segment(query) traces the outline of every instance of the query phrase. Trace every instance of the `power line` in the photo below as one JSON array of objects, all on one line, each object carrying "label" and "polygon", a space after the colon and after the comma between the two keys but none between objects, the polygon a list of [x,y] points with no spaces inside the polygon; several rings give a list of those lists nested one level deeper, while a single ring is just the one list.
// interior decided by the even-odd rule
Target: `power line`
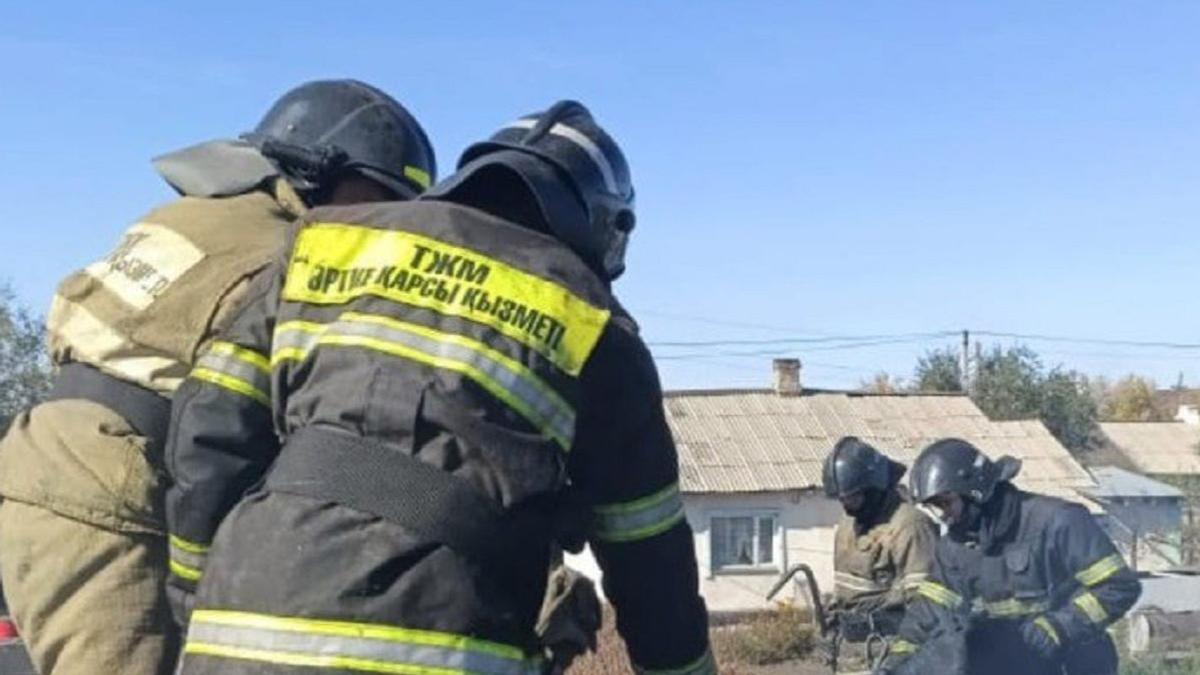
[{"label": "power line", "polygon": [[[655,355],[656,360],[691,360],[720,357],[744,357],[775,356],[793,353],[793,350],[781,349],[772,349],[770,350],[736,351],[698,352],[679,354]],[[916,342],[926,339],[931,335],[938,337],[946,337],[941,334],[927,334],[922,337],[909,336],[844,344],[817,346],[806,350],[807,352],[828,351],[837,351],[867,347]]]},{"label": "power line", "polygon": [[646,343],[650,347],[712,347],[735,346],[755,346],[793,344],[820,344],[842,342],[852,343],[900,340],[922,340],[948,337],[958,334],[952,331],[942,331],[930,333],[827,336],[817,337],[803,337],[751,340],[739,339],[699,341],[659,341]]},{"label": "power line", "polygon": [[[643,309],[635,312],[635,316],[655,316],[668,319],[723,326],[786,333],[793,333],[798,332],[798,328],[748,322],[744,322],[706,317]],[[807,331],[816,335],[821,335],[822,331],[811,330]]]},{"label": "power line", "polygon": [[1016,333],[991,331],[981,331],[971,330],[973,335],[1001,338],[1006,338],[1074,344],[1085,344],[1132,347],[1137,348],[1155,348],[1189,350],[1200,350],[1200,343],[1186,343],[1147,341],[1123,340],[1058,336],[1052,335]]}]

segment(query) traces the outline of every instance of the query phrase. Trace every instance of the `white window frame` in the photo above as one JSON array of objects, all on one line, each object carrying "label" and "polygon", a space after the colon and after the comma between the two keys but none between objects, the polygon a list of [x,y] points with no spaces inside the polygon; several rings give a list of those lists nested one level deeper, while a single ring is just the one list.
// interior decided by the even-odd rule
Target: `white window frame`
[{"label": "white window frame", "polygon": [[[784,563],[782,559],[783,545],[783,534],[780,523],[781,511],[769,509],[733,509],[711,511],[706,514],[708,521],[709,566],[710,576],[725,574],[778,574],[783,568]],[[757,559],[759,547],[759,519],[770,518],[772,522],[772,544],[771,549],[772,561],[767,563],[757,562],[748,565],[742,564],[729,564],[717,566],[716,557],[716,547],[714,519],[724,519],[743,518],[750,518],[754,520],[752,549]]]}]

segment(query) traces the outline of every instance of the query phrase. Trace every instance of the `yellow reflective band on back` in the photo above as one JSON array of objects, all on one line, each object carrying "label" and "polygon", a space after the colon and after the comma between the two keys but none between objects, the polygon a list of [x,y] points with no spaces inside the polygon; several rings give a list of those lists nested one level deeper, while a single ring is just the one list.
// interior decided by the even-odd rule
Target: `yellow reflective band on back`
[{"label": "yellow reflective band on back", "polygon": [[481,674],[496,675],[539,675],[542,665],[539,659],[526,657],[520,648],[454,634],[384,625],[278,616],[245,612],[199,609],[192,613],[185,653],[279,664],[331,668],[366,672],[435,675]]},{"label": "yellow reflective band on back", "polygon": [[220,354],[231,357],[248,364],[266,374],[270,375],[270,361],[264,356],[254,351],[229,342],[218,341],[213,343],[209,350],[209,353]]},{"label": "yellow reflective band on back", "polygon": [[1090,592],[1085,592],[1074,599],[1074,603],[1092,623],[1099,625],[1106,623],[1109,617],[1106,611],[1097,598]]},{"label": "yellow reflective band on back", "polygon": [[205,368],[196,368],[191,373],[189,377],[210,383],[228,390],[248,397],[266,406],[270,406],[270,396],[265,392],[242,380]]},{"label": "yellow reflective band on back", "polygon": [[326,325],[313,322],[296,320],[278,324],[275,329],[272,344],[272,352],[270,361],[272,369],[285,361],[302,361],[306,359],[326,329]]},{"label": "yellow reflective band on back", "polygon": [[1055,628],[1045,616],[1040,616],[1034,619],[1034,624],[1040,629],[1044,631],[1053,641],[1057,645],[1061,645],[1061,640]]},{"label": "yellow reflective band on back", "polygon": [[364,296],[375,296],[472,321],[489,327],[543,355],[567,374],[577,376],[594,348],[611,314],[608,310],[595,307],[562,286],[483,254],[413,233],[342,224],[322,223],[306,227],[297,238],[282,295],[286,301],[326,305],[343,304]]},{"label": "yellow reflective band on back", "polygon": [[1083,585],[1087,587],[1098,585],[1125,567],[1125,562],[1121,554],[1113,554],[1102,559],[1076,574],[1076,579]]},{"label": "yellow reflective band on back", "polygon": [[456,372],[469,378],[522,416],[568,451],[573,443],[575,412],[569,403],[524,365],[476,340],[381,316],[347,312],[332,324],[313,328],[314,324],[303,322],[285,322],[276,328],[274,343],[279,350],[272,355],[272,364],[288,360],[303,361],[318,346],[358,347],[412,360],[430,366]]},{"label": "yellow reflective band on back", "polygon": [[415,166],[404,166],[404,173],[405,176],[419,185],[424,189],[428,189],[431,184],[431,177],[429,173]]},{"label": "yellow reflective band on back", "polygon": [[189,641],[183,651],[188,654],[228,658],[294,666],[381,673],[392,675],[461,675],[467,672],[459,669],[406,665],[345,657],[297,653],[218,645]]}]

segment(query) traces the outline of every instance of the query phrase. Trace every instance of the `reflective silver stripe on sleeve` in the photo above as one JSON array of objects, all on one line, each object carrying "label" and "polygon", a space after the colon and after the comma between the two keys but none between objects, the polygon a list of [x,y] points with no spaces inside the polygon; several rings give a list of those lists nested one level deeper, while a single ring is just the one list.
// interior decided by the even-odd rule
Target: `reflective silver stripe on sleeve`
[{"label": "reflective silver stripe on sleeve", "polygon": [[628,502],[598,506],[594,508],[596,519],[596,537],[602,541],[613,542],[629,542],[649,538],[668,530],[686,517],[677,481],[657,492],[642,498]]},{"label": "reflective silver stripe on sleeve", "polygon": [[203,570],[207,561],[207,553],[190,550],[186,550],[180,547],[173,538],[169,544],[169,554],[171,560],[191,569],[198,570]]},{"label": "reflective silver stripe on sleeve", "polygon": [[189,376],[246,396],[266,405],[270,405],[270,370],[268,360],[263,356],[251,350],[227,342],[216,342],[198,361]]},{"label": "reflective silver stripe on sleeve", "polygon": [[169,559],[169,569],[176,576],[185,580],[193,582],[198,581],[202,576],[207,560],[209,546],[185,540],[175,535],[170,535],[168,539]]},{"label": "reflective silver stripe on sleeve", "polygon": [[540,661],[526,658],[517,648],[453,634],[370,624],[302,619],[250,613],[197,610],[192,617],[184,650],[186,654],[278,664],[378,673],[414,673],[423,672],[474,673],[490,675],[537,675],[541,669]]},{"label": "reflective silver stripe on sleeve", "polygon": [[878,592],[887,591],[891,586],[878,583],[873,580],[862,577],[846,572],[835,572],[835,585],[855,591],[864,592]]},{"label": "reflective silver stripe on sleeve", "polygon": [[249,384],[259,391],[270,391],[270,381],[269,374],[265,373],[246,362],[231,356],[210,352],[201,357],[197,362],[197,366],[218,372],[236,378]]},{"label": "reflective silver stripe on sleeve", "polygon": [[936,603],[951,609],[957,609],[962,607],[964,601],[961,596],[943,585],[934,581],[924,581],[917,584],[917,593],[926,598]]}]

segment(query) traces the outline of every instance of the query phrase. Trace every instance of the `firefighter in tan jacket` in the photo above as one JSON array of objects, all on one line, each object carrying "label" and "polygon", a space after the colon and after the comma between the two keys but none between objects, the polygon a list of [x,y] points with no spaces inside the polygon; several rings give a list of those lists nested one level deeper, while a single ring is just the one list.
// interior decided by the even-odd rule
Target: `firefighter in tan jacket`
[{"label": "firefighter in tan jacket", "polygon": [[187,375],[206,372],[196,358],[249,298],[250,280],[262,271],[280,248],[288,227],[312,205],[411,198],[428,186],[435,172],[433,152],[420,125],[393,98],[359,81],[310,81],[279,98],[252,134],[198,145],[155,159],[156,170],[182,197],[148,214],[126,231],[112,253],[68,277],[58,288],[47,320],[50,355],[58,371],[50,399],[17,418],[0,445],[0,574],[11,611],[41,675],[87,674],[164,675],[172,671],[180,644],[164,593],[169,561],[164,508],[164,449],[173,391]]},{"label": "firefighter in tan jacket", "polygon": [[918,584],[927,578],[932,565],[932,556],[937,536],[933,523],[907,501],[899,482],[905,471],[904,465],[891,460],[869,445],[853,437],[845,437],[838,442],[823,464],[823,481],[826,495],[841,502],[845,515],[838,524],[834,552],[836,614],[841,638],[850,642],[862,642],[872,635],[884,637],[894,635],[904,614],[905,605]]}]

